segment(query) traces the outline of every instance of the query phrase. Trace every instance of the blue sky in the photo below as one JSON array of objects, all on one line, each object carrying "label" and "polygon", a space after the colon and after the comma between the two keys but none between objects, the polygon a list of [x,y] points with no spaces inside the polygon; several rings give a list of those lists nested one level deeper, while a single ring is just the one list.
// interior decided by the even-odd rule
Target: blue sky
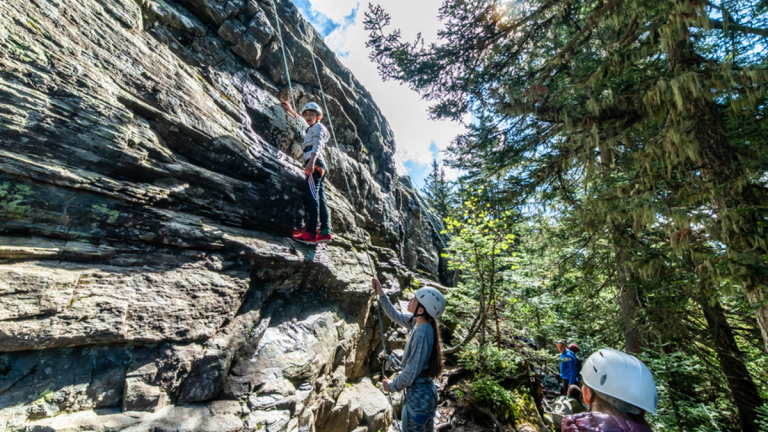
[{"label": "blue sky", "polygon": [[[306,19],[320,32],[329,47],[334,50],[344,64],[369,91],[389,122],[395,135],[398,157],[403,160],[418,187],[423,186],[425,177],[429,174],[433,157],[442,162],[443,152],[455,136],[465,130],[460,124],[433,121],[428,118],[428,103],[407,87],[391,81],[383,83],[375,66],[368,58],[369,50],[364,46],[368,36],[362,23],[368,3],[355,0],[293,0]],[[440,24],[437,18],[441,0],[388,0],[382,4],[392,18],[392,29],[400,29],[405,40],[411,40],[420,32],[428,42],[434,41]],[[454,178],[458,175],[454,170],[446,169],[449,178]],[[407,171],[399,167],[402,175]]]},{"label": "blue sky", "polygon": [[[336,31],[342,31],[355,23],[360,7],[360,3],[358,3],[350,10],[348,15],[343,16],[341,20],[336,20],[330,17],[313,6],[310,0],[294,0],[293,3],[297,6],[304,16],[324,38],[329,36]],[[344,52],[336,52],[341,57],[345,57],[349,55],[348,51]]]}]

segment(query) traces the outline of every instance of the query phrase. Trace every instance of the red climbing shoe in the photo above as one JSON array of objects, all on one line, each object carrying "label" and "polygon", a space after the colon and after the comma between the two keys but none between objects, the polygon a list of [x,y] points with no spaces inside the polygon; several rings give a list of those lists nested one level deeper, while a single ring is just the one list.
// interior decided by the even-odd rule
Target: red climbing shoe
[{"label": "red climbing shoe", "polygon": [[298,235],[294,235],[293,238],[295,241],[307,244],[313,245],[317,243],[315,236],[314,236],[307,232],[305,232]]},{"label": "red climbing shoe", "polygon": [[316,241],[318,243],[328,243],[332,241],[332,236],[329,232],[329,234],[323,235],[321,234],[317,236]]}]

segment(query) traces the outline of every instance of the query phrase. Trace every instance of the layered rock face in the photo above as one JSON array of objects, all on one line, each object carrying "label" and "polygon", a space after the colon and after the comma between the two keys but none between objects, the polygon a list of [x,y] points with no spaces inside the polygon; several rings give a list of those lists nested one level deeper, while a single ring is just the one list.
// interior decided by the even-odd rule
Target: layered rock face
[{"label": "layered rock face", "polygon": [[[0,3],[0,353],[0,430],[57,431],[233,431],[238,430],[385,431],[392,417],[387,398],[364,377],[377,368],[376,350],[381,348],[369,278],[375,275],[394,290],[414,276],[438,278],[437,233],[413,193],[395,174],[393,133],[372,99],[288,0],[277,1],[277,18],[269,0],[10,0]],[[296,244],[287,238],[301,224],[303,173],[295,158],[300,154],[300,138],[278,102],[289,97],[275,21],[280,20],[297,105],[322,100],[311,59],[314,52],[339,144],[326,147],[330,186],[328,192],[335,242],[314,248]]]}]

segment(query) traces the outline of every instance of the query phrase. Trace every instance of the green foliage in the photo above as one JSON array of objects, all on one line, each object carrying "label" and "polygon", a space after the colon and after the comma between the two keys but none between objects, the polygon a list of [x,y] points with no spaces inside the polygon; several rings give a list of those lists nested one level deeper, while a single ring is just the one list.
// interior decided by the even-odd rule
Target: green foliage
[{"label": "green foliage", "polygon": [[[467,173],[455,187],[460,199],[446,225],[456,239],[445,254],[452,268],[463,273],[453,308],[455,332],[465,333],[472,312],[466,301],[479,303],[497,322],[496,334],[508,331],[534,337],[540,346],[549,348],[557,338],[580,342],[582,359],[602,345],[638,351],[656,374],[662,408],[653,421],[658,430],[742,430],[738,414],[754,414],[754,408],[743,401],[768,398],[766,345],[768,266],[768,100],[768,8],[764,1],[577,2],[541,0],[521,2],[445,0],[441,9],[442,28],[436,44],[401,40],[399,31],[388,31],[389,17],[382,7],[372,6],[364,22],[370,33],[368,45],[383,77],[406,83],[431,102],[434,117],[458,120],[470,113],[473,120],[449,148],[448,164]],[[484,221],[504,224],[504,229],[483,226]],[[714,308],[724,316],[712,322]],[[517,237],[499,239],[502,232]]]},{"label": "green foliage", "polygon": [[424,186],[422,190],[429,204],[438,214],[442,218],[448,217],[452,208],[452,186],[445,176],[445,171],[443,167],[438,164],[437,160],[433,160],[432,167],[432,172],[426,177]]},{"label": "green foliage", "polygon": [[513,422],[519,416],[520,412],[519,404],[521,403],[520,395],[515,392],[503,388],[500,384],[490,377],[484,376],[473,382],[471,388],[478,402],[492,411],[497,418],[503,422]]},{"label": "green foliage", "polygon": [[[483,205],[478,197],[468,197],[458,208],[459,217],[449,217],[445,219],[446,227],[452,237],[447,249],[451,252],[443,255],[448,261],[449,269],[468,272],[479,283],[495,283],[494,278],[498,276],[498,270],[503,267],[510,267],[514,261],[511,247],[514,243],[515,236],[512,232],[512,223],[511,212],[507,211],[500,214],[494,214],[491,210],[489,204]],[[481,186],[476,192],[482,193],[483,189]]]},{"label": "green foliage", "polygon": [[54,393],[50,388],[46,388],[38,397],[35,401],[36,404],[40,405],[46,402],[50,401],[51,395],[55,394]]},{"label": "green foliage", "polygon": [[488,313],[494,318],[497,347],[500,348],[501,338],[501,313],[505,299],[503,281],[505,272],[513,271],[515,259],[513,248],[515,236],[512,231],[513,227],[512,212],[500,210],[480,199],[488,188],[481,186],[462,196],[463,202],[453,210],[458,216],[445,218],[446,228],[451,234],[451,239],[443,255],[447,261],[449,270],[460,271],[464,277],[456,296],[464,298],[460,302],[453,298],[450,303],[461,303],[460,307],[448,309],[448,314],[455,314],[463,319],[473,314],[466,309],[467,304],[479,310],[468,331],[470,335],[479,328],[481,344],[485,342]]},{"label": "green foliage", "polygon": [[459,362],[468,370],[478,375],[483,375],[498,379],[510,378],[521,372],[525,372],[526,366],[524,362],[524,358],[518,353],[509,349],[499,349],[492,345],[485,345],[483,346],[470,346],[460,351],[459,356]]},{"label": "green foliage", "polygon": [[758,409],[758,420],[755,422],[758,424],[760,432],[768,432],[768,405],[764,405]]}]

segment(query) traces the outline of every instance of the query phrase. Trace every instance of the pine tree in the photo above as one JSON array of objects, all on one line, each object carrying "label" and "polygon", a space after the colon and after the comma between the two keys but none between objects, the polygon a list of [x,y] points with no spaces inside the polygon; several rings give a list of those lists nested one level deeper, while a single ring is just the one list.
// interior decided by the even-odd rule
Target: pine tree
[{"label": "pine tree", "polygon": [[[441,9],[442,29],[436,44],[402,41],[398,31],[388,32],[389,17],[381,7],[372,7],[366,17],[371,55],[384,78],[407,83],[433,103],[432,114],[438,118],[459,120],[470,112],[474,120],[449,149],[451,160],[472,179],[490,178],[507,189],[496,194],[524,209],[541,209],[551,248],[564,241],[573,249],[553,265],[563,271],[559,294],[574,292],[568,302],[557,302],[558,314],[574,309],[573,317],[599,322],[603,334],[623,320],[625,348],[659,360],[661,369],[673,370],[684,362],[669,360],[679,353],[706,365],[706,379],[668,375],[666,387],[679,430],[693,430],[694,408],[696,402],[716,403],[722,388],[730,388],[731,400],[741,419],[727,427],[756,430],[751,422],[763,401],[754,391],[744,392],[751,375],[733,358],[749,339],[732,337],[725,330],[730,314],[694,300],[703,298],[722,304],[746,297],[753,323],[762,336],[761,356],[768,347],[768,123],[768,8],[759,1],[647,0],[603,0],[592,2],[545,0],[514,2],[491,0],[446,0]],[[712,395],[682,394],[686,385],[705,385],[712,379]],[[603,300],[597,313],[572,303],[592,304],[595,297]],[[600,282],[597,288],[588,283],[595,275]],[[720,371],[709,371],[718,362]]]},{"label": "pine tree", "polygon": [[452,188],[450,182],[446,179],[444,167],[439,164],[436,159],[433,159],[432,170],[430,174],[426,177],[425,184],[422,190],[425,195],[428,202],[433,209],[437,212],[442,220],[450,215],[451,205]]},{"label": "pine tree", "polygon": [[[386,33],[389,17],[380,7],[372,7],[366,18],[372,56],[384,78],[406,82],[434,103],[431,114],[439,118],[459,120],[469,111],[476,119],[450,149],[459,166],[475,176],[506,176],[522,201],[537,191],[552,192],[573,181],[581,193],[570,210],[581,214],[581,229],[612,238],[617,267],[630,266],[634,255],[647,253],[640,240],[641,231],[656,229],[660,221],[669,221],[667,236],[697,227],[703,227],[704,241],[717,246],[704,265],[726,293],[738,288],[747,294],[768,349],[768,212],[764,211],[768,200],[765,173],[768,169],[768,64],[764,39],[768,34],[768,11],[755,2],[684,0],[612,0],[587,2],[540,0],[517,2],[446,0],[441,10],[440,44],[401,41],[399,32]],[[674,253],[685,254],[685,242]],[[609,169],[602,168],[608,153]]]}]

